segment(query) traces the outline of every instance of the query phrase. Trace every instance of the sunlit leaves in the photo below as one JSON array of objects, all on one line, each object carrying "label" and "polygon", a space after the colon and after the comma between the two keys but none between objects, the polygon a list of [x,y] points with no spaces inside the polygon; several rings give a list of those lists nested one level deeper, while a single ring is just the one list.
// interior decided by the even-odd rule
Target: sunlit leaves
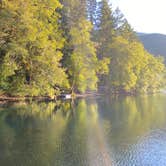
[{"label": "sunlit leaves", "polygon": [[43,95],[49,95],[53,96],[56,92],[54,89],[55,85],[64,86],[68,86],[66,75],[59,62],[62,58],[62,54],[60,50],[63,46],[64,40],[62,37],[61,32],[58,25],[59,14],[55,10],[61,7],[60,3],[56,0],[47,0],[43,1],[37,0],[27,1],[18,0],[14,1],[6,1],[3,10],[0,11],[1,22],[0,26],[1,32],[0,40],[3,45],[0,50],[1,66],[1,79],[0,86],[8,93],[15,95],[28,95],[32,96]]}]

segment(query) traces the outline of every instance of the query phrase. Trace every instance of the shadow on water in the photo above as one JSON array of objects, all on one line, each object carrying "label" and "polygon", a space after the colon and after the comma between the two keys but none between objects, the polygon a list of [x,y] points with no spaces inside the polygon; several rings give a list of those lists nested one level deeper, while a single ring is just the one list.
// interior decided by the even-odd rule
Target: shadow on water
[{"label": "shadow on water", "polygon": [[166,162],[166,96],[158,94],[160,95],[129,97],[123,97],[113,98],[109,97],[80,99],[73,102],[60,102],[38,103],[34,102],[28,103],[16,103],[0,106],[0,165],[7,166],[91,166],[145,166],[147,165],[154,166],[158,165],[163,166]]}]

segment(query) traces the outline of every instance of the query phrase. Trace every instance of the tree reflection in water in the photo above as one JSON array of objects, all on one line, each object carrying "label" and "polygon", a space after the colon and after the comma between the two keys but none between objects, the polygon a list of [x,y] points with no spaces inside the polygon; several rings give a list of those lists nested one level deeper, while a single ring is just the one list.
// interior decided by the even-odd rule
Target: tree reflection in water
[{"label": "tree reflection in water", "polygon": [[[164,161],[166,161],[166,138],[166,104],[165,102],[166,96],[162,95],[152,95],[150,96],[126,97],[111,98],[109,97],[81,99],[76,100],[73,102],[68,101],[64,102],[60,102],[60,101],[47,103],[41,102],[20,103],[8,104],[0,107],[0,165],[9,166],[60,166],[118,166],[147,165],[155,166],[157,165],[164,166]],[[158,155],[158,160],[156,160],[156,150]]]}]

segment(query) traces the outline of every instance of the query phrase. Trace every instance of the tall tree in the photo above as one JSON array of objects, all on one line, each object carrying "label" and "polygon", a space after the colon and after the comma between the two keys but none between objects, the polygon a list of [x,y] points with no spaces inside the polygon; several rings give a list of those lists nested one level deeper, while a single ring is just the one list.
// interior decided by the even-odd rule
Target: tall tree
[{"label": "tall tree", "polygon": [[98,47],[98,51],[97,53],[99,58],[102,59],[104,57],[110,57],[111,53],[110,48],[110,44],[112,43],[115,32],[114,29],[114,20],[112,10],[109,5],[108,0],[102,0],[100,3],[100,10],[99,19],[100,21],[98,29],[97,37],[97,41],[99,46]]},{"label": "tall tree", "polygon": [[[95,31],[94,36],[95,34],[94,41],[96,42],[97,54],[99,60],[107,61],[107,65],[109,64],[111,57],[111,44],[113,40],[115,32],[114,31],[114,23],[112,10],[107,0],[102,0],[102,1],[98,3],[97,12],[97,16],[96,20],[97,24],[97,28],[95,28]],[[109,78],[107,75],[99,75],[99,86],[105,86],[107,83],[108,85]]]},{"label": "tall tree", "polygon": [[[66,36],[67,42],[64,48],[64,54],[66,54],[64,57],[63,62],[68,71],[69,78],[72,91],[79,92],[84,92],[88,90],[96,90],[97,86],[97,82],[98,78],[97,79],[98,61],[96,55],[96,51],[94,45],[94,44],[91,40],[91,34],[90,34],[92,27],[91,23],[86,19],[86,1],[75,0],[73,4],[73,1],[65,0],[66,1],[62,1],[63,7],[62,23],[66,23],[65,24],[66,29],[63,30],[68,33],[63,34]],[[65,22],[63,21],[66,20]]]},{"label": "tall tree", "polygon": [[119,9],[118,7],[113,13],[114,21],[114,27],[116,34],[116,36],[121,36],[128,40],[133,41],[139,40],[138,39],[134,31],[130,25],[127,20],[124,16],[123,14]]}]

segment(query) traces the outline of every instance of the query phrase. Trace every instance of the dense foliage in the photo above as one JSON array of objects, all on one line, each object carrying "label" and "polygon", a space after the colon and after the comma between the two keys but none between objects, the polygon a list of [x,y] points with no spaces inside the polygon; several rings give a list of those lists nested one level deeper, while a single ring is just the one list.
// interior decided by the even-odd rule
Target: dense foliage
[{"label": "dense foliage", "polygon": [[25,1],[21,0],[16,0],[14,1],[4,1],[1,7],[0,12],[0,30],[1,34],[0,39],[0,58],[1,62],[0,67],[0,86],[2,90],[6,93],[17,95],[28,95],[32,96],[37,95],[52,95],[55,93],[54,90],[55,85],[67,85],[67,81],[65,73],[59,62],[61,60],[62,56],[61,50],[63,46],[64,40],[61,35],[61,31],[58,26],[59,14],[54,10],[62,6],[57,0],[45,1],[41,2],[40,0],[29,0]]},{"label": "dense foliage", "polygon": [[46,0],[42,1],[38,0],[18,0],[12,1],[6,0],[0,3],[0,94],[23,96],[52,96],[59,93],[59,90],[65,88],[77,93],[84,93],[88,91],[95,91],[97,90],[111,92],[126,92],[130,93],[141,92],[149,92],[158,90],[164,87],[165,83],[165,66],[161,57],[155,57],[146,51],[143,46],[137,38],[136,35],[119,9],[113,12],[107,0],[98,1],[94,0]]}]

